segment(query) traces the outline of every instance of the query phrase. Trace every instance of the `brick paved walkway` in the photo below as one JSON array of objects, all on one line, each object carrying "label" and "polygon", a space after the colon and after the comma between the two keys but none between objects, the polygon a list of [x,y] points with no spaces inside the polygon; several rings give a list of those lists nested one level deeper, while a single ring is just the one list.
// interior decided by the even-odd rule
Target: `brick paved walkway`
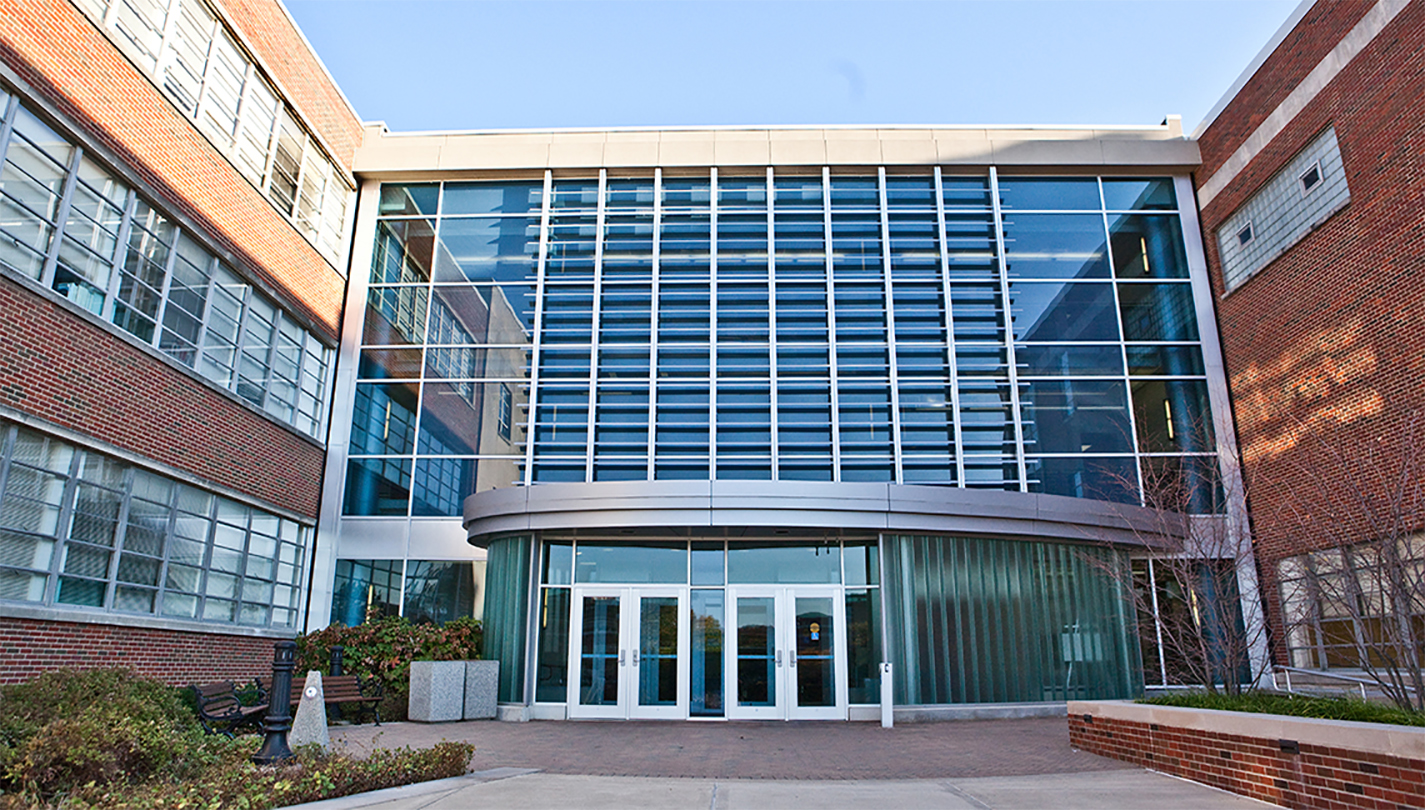
[{"label": "brick paved walkway", "polygon": [[536,768],[546,773],[613,776],[782,779],[898,779],[959,778],[1119,770],[1133,766],[1070,748],[1064,718],[906,723],[887,730],[874,723],[696,722],[553,722],[507,723],[480,721],[429,725],[408,722],[332,728],[332,738],[357,751],[375,747],[428,746],[443,739],[469,741],[477,747],[470,766],[474,771],[502,767]]}]

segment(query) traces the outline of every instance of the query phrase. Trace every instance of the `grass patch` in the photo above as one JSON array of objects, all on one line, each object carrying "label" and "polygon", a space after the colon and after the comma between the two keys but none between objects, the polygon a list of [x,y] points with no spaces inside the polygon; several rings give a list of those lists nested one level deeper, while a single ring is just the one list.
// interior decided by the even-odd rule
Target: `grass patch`
[{"label": "grass patch", "polygon": [[67,810],[198,810],[224,808],[260,810],[464,774],[474,747],[466,743],[443,742],[427,749],[378,750],[364,757],[307,746],[289,764],[260,767],[249,761],[262,739],[256,735],[233,739],[205,735],[180,691],[118,668],[81,671],[64,670],[47,673],[28,683],[0,688],[0,810],[61,807]]},{"label": "grass patch", "polygon": [[1202,692],[1191,692],[1140,699],[1139,703],[1158,705],[1313,718],[1414,726],[1425,726],[1425,714],[1406,712],[1395,706],[1369,702],[1357,698],[1311,696],[1260,691],[1254,691],[1235,696]]}]

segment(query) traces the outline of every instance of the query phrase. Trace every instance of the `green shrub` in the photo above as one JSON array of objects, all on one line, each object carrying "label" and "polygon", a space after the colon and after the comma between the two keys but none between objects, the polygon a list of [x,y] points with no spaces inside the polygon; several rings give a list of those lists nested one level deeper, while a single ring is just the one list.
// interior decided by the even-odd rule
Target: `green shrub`
[{"label": "green shrub", "polygon": [[1324,697],[1261,691],[1251,691],[1238,696],[1192,692],[1144,698],[1138,702],[1149,704],[1315,718],[1419,726],[1425,726],[1425,714],[1406,712],[1392,705],[1368,702],[1359,698],[1343,697]]},{"label": "green shrub", "polygon": [[468,660],[478,658],[482,649],[482,628],[480,622],[471,618],[456,619],[443,625],[411,623],[403,617],[381,617],[351,628],[337,623],[298,639],[296,678],[310,670],[328,671],[331,646],[344,645],[344,673],[364,676],[377,676],[386,687],[386,697],[380,708],[382,718],[403,720],[406,716],[410,662],[414,660]]},{"label": "green shrub", "polygon": [[155,681],[141,679],[127,669],[99,669],[79,672],[62,670],[46,673],[27,683],[0,688],[0,790],[18,790],[32,797],[49,797],[92,781],[139,781],[161,771],[184,771],[189,763],[180,756],[185,750],[201,743],[202,732],[177,690]]}]

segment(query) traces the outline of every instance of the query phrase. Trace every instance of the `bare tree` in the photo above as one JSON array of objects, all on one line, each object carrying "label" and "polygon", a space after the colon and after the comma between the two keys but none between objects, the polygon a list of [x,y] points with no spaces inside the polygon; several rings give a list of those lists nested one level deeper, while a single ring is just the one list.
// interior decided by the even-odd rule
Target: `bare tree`
[{"label": "bare tree", "polygon": [[1273,514],[1277,531],[1287,532],[1313,551],[1281,560],[1277,567],[1287,647],[1294,666],[1313,668],[1345,667],[1359,670],[1395,704],[1408,711],[1425,712],[1425,531],[1425,444],[1425,417],[1415,411],[1385,433],[1348,444],[1308,430],[1302,446],[1293,453],[1289,471],[1294,486],[1279,489]]},{"label": "bare tree", "polygon": [[[1266,626],[1258,597],[1257,574],[1242,496],[1242,477],[1234,461],[1220,465],[1217,456],[1149,457],[1141,471],[1141,506],[1124,507],[1123,521],[1149,553],[1134,560],[1130,570],[1099,567],[1117,580],[1137,615],[1146,676],[1156,675],[1160,683],[1200,686],[1208,691],[1235,694],[1260,682],[1266,662]],[[1125,490],[1139,494],[1139,479],[1121,481]]]}]

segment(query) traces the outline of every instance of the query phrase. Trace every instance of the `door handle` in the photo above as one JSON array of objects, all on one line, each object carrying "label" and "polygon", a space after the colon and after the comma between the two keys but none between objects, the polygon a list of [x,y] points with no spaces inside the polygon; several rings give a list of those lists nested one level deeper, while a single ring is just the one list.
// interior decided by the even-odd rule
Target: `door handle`
[{"label": "door handle", "polygon": [[789,660],[789,666],[794,668],[797,663],[797,659],[796,655],[795,650],[788,650]]},{"label": "door handle", "polygon": [[635,668],[639,666],[640,655],[638,649],[634,649],[632,653],[632,664]]},{"label": "door handle", "polygon": [[782,650],[777,650],[775,654],[776,664],[777,668],[782,666]]},{"label": "door handle", "polygon": [[625,650],[621,648],[619,656],[619,666],[625,666]]}]

